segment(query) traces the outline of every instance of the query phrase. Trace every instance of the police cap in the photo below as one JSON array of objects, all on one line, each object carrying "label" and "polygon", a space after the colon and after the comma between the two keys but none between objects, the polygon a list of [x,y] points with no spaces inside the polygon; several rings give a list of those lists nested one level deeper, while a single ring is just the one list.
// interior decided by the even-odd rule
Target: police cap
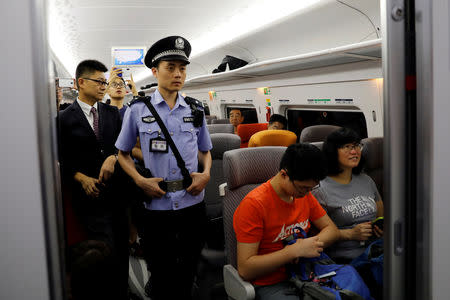
[{"label": "police cap", "polygon": [[191,52],[191,46],[189,42],[184,38],[180,36],[169,36],[158,41],[153,44],[147,52],[145,58],[145,65],[149,68],[156,66],[159,61],[176,60],[183,61],[189,64],[189,60],[188,59]]}]

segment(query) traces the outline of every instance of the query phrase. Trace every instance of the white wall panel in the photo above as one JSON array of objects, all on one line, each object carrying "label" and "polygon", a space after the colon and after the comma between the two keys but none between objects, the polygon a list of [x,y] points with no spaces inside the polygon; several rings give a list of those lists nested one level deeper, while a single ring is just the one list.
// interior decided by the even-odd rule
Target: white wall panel
[{"label": "white wall panel", "polygon": [[0,7],[0,24],[2,40],[1,56],[3,60],[2,71],[0,75],[0,81],[2,85],[2,104],[3,108],[0,112],[1,139],[2,143],[0,154],[1,159],[0,202],[0,298],[11,300],[33,299],[46,300],[50,298],[47,263],[45,244],[44,222],[40,176],[36,109],[34,83],[37,80],[47,81],[46,77],[37,78],[33,76],[32,68],[33,62],[32,26],[31,9],[33,1],[19,0],[15,1],[2,1]]}]

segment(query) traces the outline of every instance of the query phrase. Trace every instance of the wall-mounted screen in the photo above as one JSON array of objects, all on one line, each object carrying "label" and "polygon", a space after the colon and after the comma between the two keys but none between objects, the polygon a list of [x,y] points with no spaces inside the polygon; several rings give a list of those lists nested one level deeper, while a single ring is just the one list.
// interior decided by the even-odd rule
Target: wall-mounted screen
[{"label": "wall-mounted screen", "polygon": [[145,66],[144,59],[146,51],[146,47],[112,47],[112,65],[118,67],[136,67]]}]

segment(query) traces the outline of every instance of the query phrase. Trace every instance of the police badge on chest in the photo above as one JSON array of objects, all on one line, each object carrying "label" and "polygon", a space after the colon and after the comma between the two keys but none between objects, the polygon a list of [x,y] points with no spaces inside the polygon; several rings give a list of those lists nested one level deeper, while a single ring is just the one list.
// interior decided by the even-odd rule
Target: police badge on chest
[{"label": "police badge on chest", "polygon": [[155,138],[150,140],[150,147],[149,151],[151,152],[168,153],[168,145],[166,140],[159,136]]}]

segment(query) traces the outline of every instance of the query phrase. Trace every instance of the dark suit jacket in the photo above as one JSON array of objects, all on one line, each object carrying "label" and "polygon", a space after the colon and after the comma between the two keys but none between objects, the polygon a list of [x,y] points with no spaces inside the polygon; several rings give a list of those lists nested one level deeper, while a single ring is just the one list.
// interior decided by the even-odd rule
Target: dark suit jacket
[{"label": "dark suit jacket", "polygon": [[118,108],[99,102],[98,106],[100,140],[98,141],[79,104],[76,101],[67,108],[59,113],[59,130],[60,152],[60,159],[63,177],[63,182],[73,185],[74,181],[73,177],[76,172],[80,172],[86,175],[94,178],[98,178],[102,164],[107,157],[118,152],[114,145],[121,129],[121,120]]}]

